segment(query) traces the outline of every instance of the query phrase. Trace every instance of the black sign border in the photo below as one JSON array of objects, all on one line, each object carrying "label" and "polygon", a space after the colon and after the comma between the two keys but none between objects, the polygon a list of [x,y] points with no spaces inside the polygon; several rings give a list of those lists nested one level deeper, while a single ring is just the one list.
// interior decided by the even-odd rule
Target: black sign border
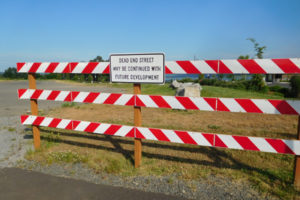
[{"label": "black sign border", "polygon": [[[109,58],[110,66],[110,82],[113,83],[125,83],[142,84],[165,84],[165,54],[163,53],[128,53],[130,54],[126,53],[120,53],[116,54],[110,54]],[[111,71],[112,73],[111,66],[111,56],[132,56],[135,55],[162,55],[163,57],[163,81],[161,82],[154,82],[156,83],[150,82],[112,82],[112,75]]]}]

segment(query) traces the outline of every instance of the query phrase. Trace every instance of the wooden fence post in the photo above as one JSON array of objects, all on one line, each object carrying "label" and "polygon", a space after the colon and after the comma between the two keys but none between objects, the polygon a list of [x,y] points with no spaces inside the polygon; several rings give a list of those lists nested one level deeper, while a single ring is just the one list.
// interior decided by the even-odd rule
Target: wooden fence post
[{"label": "wooden fence post", "polygon": [[[40,131],[39,126],[32,125],[33,132],[34,144],[35,149],[39,149],[40,147]],[[35,74],[33,73],[28,73],[29,87],[29,89],[36,89],[36,81]],[[34,115],[38,115],[38,107],[37,100],[32,99],[30,100],[31,108],[31,114]]]},{"label": "wooden fence post", "polygon": [[[134,154],[135,168],[139,167],[141,163],[142,151],[142,144],[141,139],[135,138],[134,141]],[[142,124],[141,107],[137,106],[134,106],[134,126],[141,126]],[[134,95],[141,94],[141,84],[134,84]]]},{"label": "wooden fence post", "polygon": [[[295,158],[294,171],[294,186],[298,189],[300,189],[300,156],[296,156]],[[300,140],[300,114],[298,117],[298,126],[297,135],[297,139]]]}]

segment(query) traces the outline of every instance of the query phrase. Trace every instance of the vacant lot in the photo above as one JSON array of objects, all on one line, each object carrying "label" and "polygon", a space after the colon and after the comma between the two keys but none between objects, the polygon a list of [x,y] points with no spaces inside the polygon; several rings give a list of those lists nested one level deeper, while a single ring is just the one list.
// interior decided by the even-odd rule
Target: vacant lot
[{"label": "vacant lot", "polygon": [[[292,187],[294,156],[276,154],[212,148],[188,145],[183,145],[161,142],[143,141],[143,155],[142,166],[138,169],[133,168],[133,139],[87,134],[46,128],[42,129],[43,145],[42,149],[36,152],[30,151],[26,154],[28,159],[48,164],[56,162],[60,163],[69,162],[74,163],[79,162],[85,164],[97,172],[103,171],[124,176],[153,175],[161,176],[175,174],[177,178],[185,180],[196,180],[212,175],[226,177],[239,182],[250,182],[253,187],[265,194],[271,194],[283,198],[291,198],[297,193]],[[297,116],[214,112],[190,111],[182,111],[166,109],[142,108],[143,126],[160,128],[240,135],[293,139],[296,139],[297,121]],[[133,108],[120,106],[85,104],[73,104],[49,111],[48,116],[97,122],[133,125]],[[158,94],[153,85],[149,86],[150,93]],[[250,93],[244,92],[242,97],[252,97]],[[171,93],[170,89],[166,88],[164,93]],[[254,92],[254,98],[258,98]],[[240,94],[237,90],[233,92]]]}]

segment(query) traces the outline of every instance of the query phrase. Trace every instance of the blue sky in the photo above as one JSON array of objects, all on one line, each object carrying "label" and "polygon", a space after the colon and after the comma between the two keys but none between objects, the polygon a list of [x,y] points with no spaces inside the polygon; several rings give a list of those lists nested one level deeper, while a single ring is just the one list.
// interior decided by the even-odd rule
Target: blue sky
[{"label": "blue sky", "polygon": [[300,57],[300,0],[218,0],[196,1],[188,0],[182,1],[171,0],[135,1],[116,1],[112,0],[100,1],[80,0],[82,1],[44,0],[8,1],[0,0],[0,71],[4,71],[7,67],[14,66],[16,62],[65,61],[87,61],[99,55],[107,59],[110,53],[161,52],[166,53],[166,60],[176,60],[207,59],[236,58],[242,54],[254,55],[253,46],[246,38],[253,37],[262,45],[267,45],[265,58],[279,58]]}]

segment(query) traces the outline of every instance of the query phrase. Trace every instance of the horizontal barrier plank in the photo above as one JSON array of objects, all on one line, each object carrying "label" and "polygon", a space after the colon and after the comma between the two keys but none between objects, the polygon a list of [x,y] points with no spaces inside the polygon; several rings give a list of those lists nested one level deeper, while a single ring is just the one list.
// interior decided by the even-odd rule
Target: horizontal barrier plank
[{"label": "horizontal barrier plank", "polygon": [[[182,61],[166,61],[165,70],[167,74],[296,74],[300,74],[300,58],[287,58],[285,59],[251,59],[245,60],[233,59],[211,60]],[[109,62],[41,62],[31,63],[17,63],[17,71],[25,73],[69,73],[102,74],[109,74]]]},{"label": "horizontal barrier plank", "polygon": [[161,141],[165,141],[174,143],[191,144],[212,147],[219,147],[231,149],[245,150],[265,152],[287,154],[300,155],[300,140],[290,140],[266,138],[246,136],[237,136],[220,134],[206,133],[160,129],[129,126],[90,122],[56,118],[27,115],[21,115],[21,123],[24,125],[32,125],[56,128],[102,134],[126,137],[133,137],[143,139]]},{"label": "horizontal barrier plank", "polygon": [[18,92],[19,99],[25,99],[48,100],[57,101],[76,102],[85,103],[106,104],[119,105],[136,106],[158,108],[165,108],[178,109],[191,110],[214,111],[239,112],[248,113],[280,114],[296,115],[300,114],[300,100],[277,100],[255,99],[222,98],[181,97],[175,96],[166,96],[144,95],[121,94],[109,93],[84,92],[72,91],[43,90],[37,89],[19,89]]}]

